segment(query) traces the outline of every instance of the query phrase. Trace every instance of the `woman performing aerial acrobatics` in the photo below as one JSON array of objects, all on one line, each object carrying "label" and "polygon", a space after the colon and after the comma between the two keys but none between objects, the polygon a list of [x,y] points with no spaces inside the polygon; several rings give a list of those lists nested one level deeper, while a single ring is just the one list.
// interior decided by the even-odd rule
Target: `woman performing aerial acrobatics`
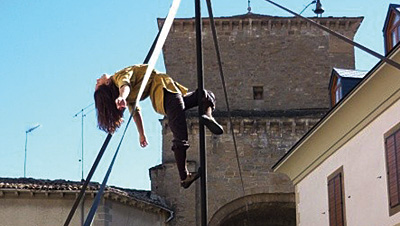
[{"label": "woman performing aerial acrobatics", "polygon": [[[198,106],[198,99],[199,91],[189,92],[187,88],[176,82],[166,74],[153,70],[145,87],[141,100],[150,97],[154,111],[167,117],[173,136],[172,147],[177,165],[182,187],[187,188],[200,176],[198,172],[190,172],[187,170],[186,157],[186,152],[189,147],[185,110]],[[148,65],[143,64],[127,67],[117,72],[113,75],[103,74],[97,81],[94,96],[97,113],[98,127],[104,131],[112,134],[122,125],[124,108],[128,107],[131,113],[133,112],[133,118],[138,128],[140,146],[145,148],[148,144],[144,129],[140,108],[134,109],[136,99]],[[205,126],[213,133],[218,135],[223,133],[223,128],[215,120],[212,115],[212,112],[215,108],[215,95],[210,91],[204,89],[201,103],[205,113],[200,117]]]}]

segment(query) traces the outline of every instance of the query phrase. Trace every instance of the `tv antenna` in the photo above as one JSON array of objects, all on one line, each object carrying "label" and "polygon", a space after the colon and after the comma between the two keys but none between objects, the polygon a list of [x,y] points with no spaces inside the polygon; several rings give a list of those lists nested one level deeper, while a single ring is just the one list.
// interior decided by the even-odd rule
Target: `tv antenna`
[{"label": "tv antenna", "polygon": [[93,103],[83,108],[73,116],[73,118],[78,117],[76,116],[81,115],[81,157],[79,160],[79,161],[81,164],[81,178],[83,181],[84,177],[84,119],[88,113],[94,110],[94,109],[91,110],[85,113],[85,110],[92,106],[95,103]]},{"label": "tv antenna", "polygon": [[[73,118],[77,117],[80,113],[81,117],[81,157],[79,160],[79,161],[81,164],[81,182],[84,182],[84,119],[88,113],[89,113],[95,109],[92,109],[85,113],[85,110],[92,106],[95,103],[93,103],[83,108],[73,116]],[[85,197],[83,197],[81,203],[81,225],[84,225],[84,217],[85,209],[84,205],[85,201]]]},{"label": "tv antenna", "polygon": [[26,178],[26,169],[27,155],[27,151],[28,137],[28,133],[32,132],[33,131],[41,126],[42,125],[38,124],[37,125],[32,127],[25,131],[26,135],[25,144],[25,150],[24,165],[24,178]]}]

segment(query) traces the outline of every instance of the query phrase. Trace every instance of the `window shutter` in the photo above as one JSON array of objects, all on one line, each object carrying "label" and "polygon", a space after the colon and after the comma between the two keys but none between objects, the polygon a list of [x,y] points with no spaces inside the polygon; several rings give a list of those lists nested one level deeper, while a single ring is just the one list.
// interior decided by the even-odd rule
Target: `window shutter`
[{"label": "window shutter", "polygon": [[394,207],[398,205],[399,203],[399,196],[398,175],[398,167],[399,162],[397,159],[400,150],[400,145],[396,145],[396,144],[400,144],[400,134],[398,131],[396,134],[389,136],[386,140],[387,161],[389,192],[390,207]]},{"label": "window shutter", "polygon": [[328,185],[329,209],[329,218],[330,226],[336,225],[335,212],[336,212],[335,199],[334,184],[334,180],[332,179],[328,181]]},{"label": "window shutter", "polygon": [[341,174],[337,174],[339,175],[335,178],[335,185],[336,211],[336,220],[337,226],[343,226],[343,204],[342,185]]},{"label": "window shutter", "polygon": [[344,209],[342,185],[342,175],[343,174],[339,173],[338,174],[328,181],[329,204],[329,218],[330,226],[344,226]]}]

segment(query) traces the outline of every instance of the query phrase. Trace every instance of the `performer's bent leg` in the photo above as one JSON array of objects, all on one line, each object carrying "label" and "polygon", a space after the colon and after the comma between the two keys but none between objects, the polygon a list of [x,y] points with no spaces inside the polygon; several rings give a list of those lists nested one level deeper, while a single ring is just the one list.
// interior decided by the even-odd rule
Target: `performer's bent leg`
[{"label": "performer's bent leg", "polygon": [[186,164],[186,151],[189,146],[188,143],[185,147],[185,144],[178,144],[173,141],[174,143],[172,147],[172,151],[173,150],[179,174],[181,180],[185,180],[188,174],[188,172]]},{"label": "performer's bent leg", "polygon": [[[185,106],[185,110],[191,109],[192,108],[198,106],[198,90],[195,90],[197,91],[187,93],[183,98]],[[215,96],[212,92],[208,90],[204,90],[202,102],[204,111],[207,111],[208,107],[211,107],[211,111],[215,109]]]},{"label": "performer's bent leg", "polygon": [[[211,91],[205,90],[204,91],[202,100],[203,114],[201,117],[201,119],[206,127],[213,133],[219,135],[223,133],[223,127],[213,118],[212,113],[212,112],[215,108],[215,96]],[[195,92],[188,93],[184,98],[185,110],[189,109],[193,107],[198,106],[198,97],[199,93],[197,89]]]},{"label": "performer's bent leg", "polygon": [[181,180],[185,180],[188,174],[188,171],[186,165],[186,150],[189,148],[187,128],[185,112],[184,113],[185,105],[181,94],[175,93],[171,93],[167,91],[164,91],[164,106],[172,133],[173,133],[173,141],[172,150],[173,150],[179,174]]}]

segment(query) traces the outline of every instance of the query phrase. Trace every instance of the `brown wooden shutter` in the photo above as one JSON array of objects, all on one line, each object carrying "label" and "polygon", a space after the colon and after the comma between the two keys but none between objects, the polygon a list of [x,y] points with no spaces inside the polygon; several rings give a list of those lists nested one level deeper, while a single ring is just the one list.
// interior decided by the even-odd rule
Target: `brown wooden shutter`
[{"label": "brown wooden shutter", "polygon": [[343,174],[339,173],[332,178],[328,181],[329,211],[329,218],[330,226],[344,226],[344,206],[343,206],[342,175]]},{"label": "brown wooden shutter", "polygon": [[334,180],[330,180],[328,183],[328,187],[329,209],[329,218],[330,226],[332,226],[336,224],[335,214],[336,210],[335,201],[334,182]]},{"label": "brown wooden shutter", "polygon": [[399,185],[398,170],[400,166],[399,165],[400,161],[398,161],[398,157],[400,153],[400,133],[396,131],[396,133],[386,138],[386,144],[387,165],[388,173],[388,179],[389,195],[390,207],[394,207],[398,205],[399,203]]}]

